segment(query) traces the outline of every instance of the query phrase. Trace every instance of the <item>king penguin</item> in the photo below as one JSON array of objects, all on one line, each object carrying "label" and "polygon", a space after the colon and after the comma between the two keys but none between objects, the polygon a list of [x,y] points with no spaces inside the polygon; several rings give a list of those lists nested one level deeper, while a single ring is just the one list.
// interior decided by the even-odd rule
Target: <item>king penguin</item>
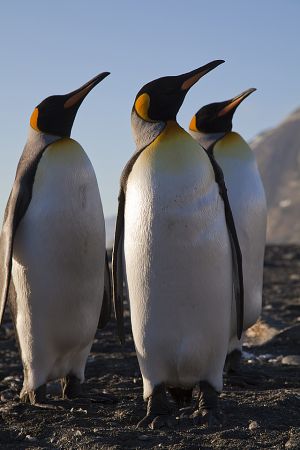
[{"label": "king penguin", "polygon": [[[243,100],[257,89],[251,88],[231,99],[223,102],[213,103],[202,107],[191,120],[189,129],[191,134],[201,145],[216,160],[223,172],[243,259],[244,301],[244,330],[253,325],[261,314],[262,300],[263,270],[264,255],[266,236],[267,208],[264,189],[255,158],[251,148],[238,133],[232,131],[232,120],[234,112]],[[235,308],[233,303],[231,340],[229,344],[226,368],[229,373],[235,374],[239,373],[242,347],[242,340],[236,338],[235,321]]]},{"label": "king penguin", "polygon": [[[230,333],[230,320],[232,289],[231,254],[229,239],[224,216],[224,207],[207,153],[177,123],[176,116],[189,89],[204,75],[225,61],[218,60],[185,74],[160,78],[147,84],[138,92],[133,105],[131,120],[137,149],[122,173],[113,257],[113,289],[116,314],[119,319],[122,315],[123,276],[127,287],[130,305],[132,329],[136,351],[143,380],[144,400],[148,401],[147,414],[138,426],[158,427],[171,424],[174,419],[165,393],[168,389],[180,407],[185,399],[190,399],[195,384],[200,384],[200,397],[194,416],[209,424],[217,417],[218,405],[218,393],[222,388],[222,375]],[[120,339],[124,339],[123,330],[119,326]]]},{"label": "king penguin", "polygon": [[88,93],[110,73],[103,72],[78,89],[68,94],[48,97],[35,108],[30,119],[29,136],[18,165],[15,180],[7,203],[0,241],[0,293],[1,321],[8,296],[19,344],[24,374],[24,381],[20,399],[35,404],[42,404],[45,399],[47,381],[62,379],[64,396],[71,397],[76,395],[83,381],[86,362],[98,324],[103,327],[109,318],[110,306],[109,278],[105,246],[105,226],[99,189],[93,167],[83,148],[74,140],[69,137],[78,108]]}]

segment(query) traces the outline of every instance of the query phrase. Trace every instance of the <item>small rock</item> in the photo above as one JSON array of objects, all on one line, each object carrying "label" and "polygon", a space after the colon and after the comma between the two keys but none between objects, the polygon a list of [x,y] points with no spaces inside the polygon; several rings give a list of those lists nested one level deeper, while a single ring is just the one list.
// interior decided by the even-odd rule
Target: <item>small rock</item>
[{"label": "small rock", "polygon": [[76,430],[74,434],[76,436],[81,436],[82,434],[80,430]]},{"label": "small rock", "polygon": [[300,365],[300,355],[289,355],[282,358],[281,363],[287,365],[296,365],[296,366]]},{"label": "small rock", "polygon": [[2,381],[3,382],[7,382],[16,380],[15,379],[15,377],[13,376],[9,376],[5,377]]},{"label": "small rock", "polygon": [[262,360],[263,361],[267,361],[272,359],[272,358],[274,359],[272,354],[270,354],[266,353],[268,354],[263,354],[259,355],[258,359]]},{"label": "small rock", "polygon": [[250,421],[249,426],[248,425],[249,430],[253,430],[259,428],[259,423],[258,425],[257,421]]},{"label": "small rock", "polygon": [[10,383],[10,389],[13,390],[18,391],[19,387],[17,383],[14,381]]},{"label": "small rock", "polygon": [[273,358],[271,358],[267,361],[271,364],[281,364],[281,363],[283,356],[281,355],[278,356]]},{"label": "small rock", "polygon": [[37,438],[29,435],[27,435],[26,434],[25,439],[31,442],[33,442],[37,440]]},{"label": "small rock", "polygon": [[253,359],[248,359],[247,362],[249,364],[255,364],[255,360]]},{"label": "small rock", "polygon": [[300,278],[299,274],[291,274],[289,278],[291,279],[289,280],[299,280]]},{"label": "small rock", "polygon": [[76,410],[76,411],[80,413],[87,414],[87,410],[80,408]]}]

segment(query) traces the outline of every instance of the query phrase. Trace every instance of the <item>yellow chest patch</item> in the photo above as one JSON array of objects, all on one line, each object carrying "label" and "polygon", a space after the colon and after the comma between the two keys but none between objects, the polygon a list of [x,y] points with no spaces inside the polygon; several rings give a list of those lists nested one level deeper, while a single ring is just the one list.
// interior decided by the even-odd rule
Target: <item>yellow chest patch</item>
[{"label": "yellow chest patch", "polygon": [[43,185],[46,180],[54,182],[58,175],[61,180],[68,174],[78,173],[78,167],[85,164],[87,157],[82,147],[74,140],[69,138],[65,138],[57,141],[47,147],[38,165],[35,177],[34,184],[36,188]]},{"label": "yellow chest patch", "polygon": [[72,139],[68,138],[64,138],[59,140],[48,146],[47,150],[46,148],[47,157],[51,160],[65,161],[72,160],[80,154],[83,150],[79,143]]},{"label": "yellow chest patch", "polygon": [[160,135],[144,150],[139,158],[143,164],[150,164],[158,170],[172,172],[177,172],[195,165],[201,163],[203,156],[198,144],[174,121],[170,121]]},{"label": "yellow chest patch", "polygon": [[214,148],[214,155],[218,161],[218,157],[225,158],[230,158],[240,160],[244,160],[253,159],[253,155],[251,150],[249,146],[240,135],[234,132],[229,132],[231,133],[226,134],[224,138],[220,139],[216,144]]}]

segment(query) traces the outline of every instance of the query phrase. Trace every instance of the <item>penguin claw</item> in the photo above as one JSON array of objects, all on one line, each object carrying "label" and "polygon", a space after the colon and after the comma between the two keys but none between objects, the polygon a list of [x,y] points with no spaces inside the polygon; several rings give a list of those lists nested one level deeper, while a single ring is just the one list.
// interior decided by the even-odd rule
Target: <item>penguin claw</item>
[{"label": "penguin claw", "polygon": [[74,399],[82,397],[84,395],[82,391],[82,385],[80,381],[76,376],[72,375],[67,375],[67,376],[61,379],[62,397],[64,399]]},{"label": "penguin claw", "polygon": [[63,407],[59,406],[50,405],[50,404],[39,403],[35,403],[31,405],[31,406],[43,409],[53,410],[57,410],[59,409],[63,410]]},{"label": "penguin claw", "polygon": [[172,416],[168,414],[163,414],[165,415],[156,415],[158,416],[151,415],[147,415],[137,424],[136,428],[147,428],[147,427],[153,430],[163,428],[173,428],[176,424],[176,419]]},{"label": "penguin claw", "polygon": [[222,422],[218,414],[214,411],[206,409],[202,409],[204,410],[197,410],[189,417],[194,420],[193,421],[201,426],[203,426],[206,428],[220,427],[222,424]]},{"label": "penguin claw", "polygon": [[46,400],[46,385],[44,384],[35,389],[30,391],[26,391],[22,390],[20,394],[20,401],[23,403],[28,403],[34,406],[39,405],[44,405]]},{"label": "penguin claw", "polygon": [[152,422],[150,424],[150,428],[153,429],[168,428],[173,429],[176,424],[176,420],[173,416],[169,415],[163,415],[159,416],[156,416]]},{"label": "penguin claw", "polygon": [[139,421],[137,425],[136,424],[136,428],[145,428],[149,426],[153,419],[153,416],[147,415],[140,421]]},{"label": "penguin claw", "polygon": [[193,407],[186,407],[184,408],[180,408],[179,411],[179,415],[180,419],[189,418],[190,418],[194,411]]}]

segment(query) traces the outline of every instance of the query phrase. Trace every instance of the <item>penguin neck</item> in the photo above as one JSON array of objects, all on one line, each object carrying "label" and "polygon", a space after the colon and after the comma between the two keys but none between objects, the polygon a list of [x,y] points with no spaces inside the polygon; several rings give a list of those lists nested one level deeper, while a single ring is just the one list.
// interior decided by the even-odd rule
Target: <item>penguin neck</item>
[{"label": "penguin neck", "polygon": [[34,147],[41,148],[43,148],[58,140],[62,139],[62,137],[45,133],[34,129],[30,126],[29,129],[27,141],[27,144],[31,145],[34,144]]},{"label": "penguin neck", "polygon": [[163,121],[155,122],[148,122],[140,118],[137,114],[133,108],[131,116],[131,123],[132,131],[136,145],[136,152],[138,152],[150,145],[162,132],[165,128],[167,124]]},{"label": "penguin neck", "polygon": [[194,139],[206,150],[208,150],[211,146],[224,137],[227,133],[228,132],[210,133],[204,133],[199,131],[195,131],[189,130],[189,132]]}]

